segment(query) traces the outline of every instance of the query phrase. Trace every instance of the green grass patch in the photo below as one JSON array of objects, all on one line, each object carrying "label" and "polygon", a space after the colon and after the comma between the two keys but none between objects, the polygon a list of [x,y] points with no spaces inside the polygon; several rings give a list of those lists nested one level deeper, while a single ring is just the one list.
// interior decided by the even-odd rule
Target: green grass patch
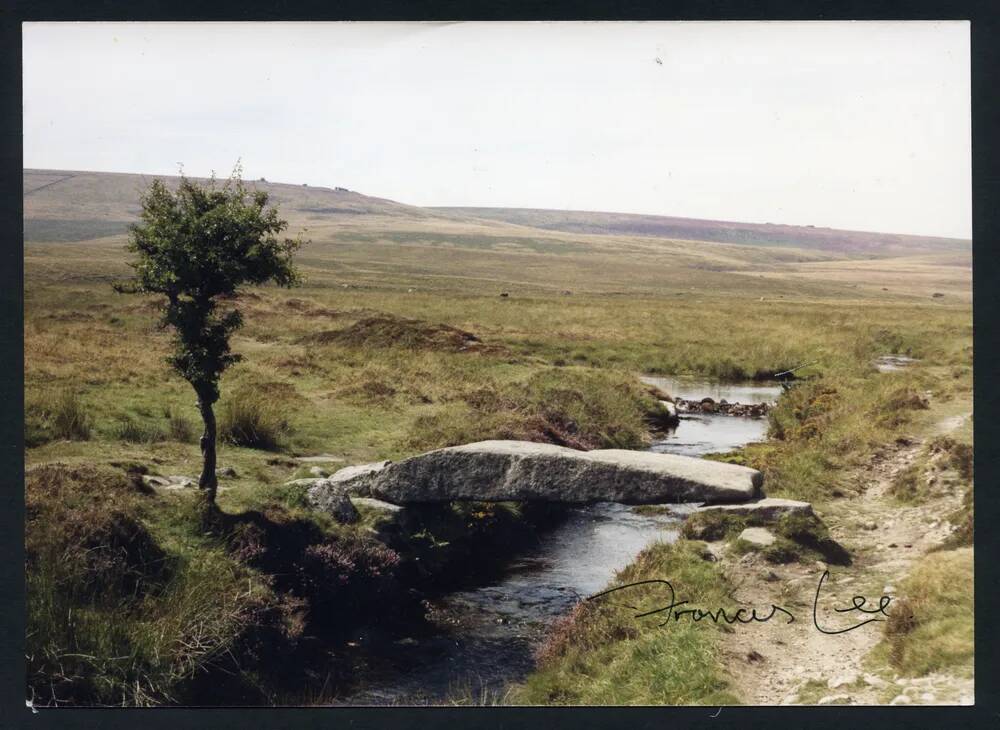
[{"label": "green grass patch", "polygon": [[[657,617],[635,618],[640,609],[662,605],[662,592],[631,589],[627,598],[614,595],[581,604],[556,626],[538,653],[539,667],[512,696],[513,703],[529,704],[600,705],[624,705],[735,704],[738,700],[732,693],[717,655],[723,632],[711,622],[682,622],[659,626]],[[712,562],[705,561],[700,544],[683,540],[671,545],[656,544],[643,551],[630,566],[617,574],[613,585],[652,579],[669,579],[678,593],[703,607],[731,606],[725,577]],[[634,609],[621,605],[628,602]]]}]

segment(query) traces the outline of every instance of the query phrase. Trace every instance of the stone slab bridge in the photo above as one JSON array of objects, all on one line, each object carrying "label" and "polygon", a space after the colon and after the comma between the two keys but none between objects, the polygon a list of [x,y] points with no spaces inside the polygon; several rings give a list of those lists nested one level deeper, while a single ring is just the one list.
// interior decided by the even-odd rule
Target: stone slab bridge
[{"label": "stone slab bridge", "polygon": [[763,474],[748,467],[692,457],[619,449],[583,451],[542,443],[494,440],[435,450],[395,462],[387,461],[343,468],[330,477],[309,480],[308,497],[313,506],[348,521],[353,510],[349,498],[372,499],[398,506],[459,501],[580,503],[615,502],[626,504],[703,503],[707,505],[743,505],[745,510],[792,511],[812,511],[807,503],[762,498]]}]

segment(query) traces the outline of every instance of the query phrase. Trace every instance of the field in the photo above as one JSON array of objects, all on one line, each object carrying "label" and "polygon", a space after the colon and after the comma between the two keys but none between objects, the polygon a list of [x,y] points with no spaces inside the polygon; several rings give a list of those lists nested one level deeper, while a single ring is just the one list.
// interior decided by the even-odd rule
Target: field
[{"label": "field", "polygon": [[[520,215],[476,217],[482,211],[416,208],[347,191],[259,182],[307,244],[297,258],[306,282],[295,290],[253,289],[236,301],[247,321],[233,345],[246,359],[223,377],[219,414],[226,434],[219,461],[237,474],[221,482],[220,507],[238,523],[253,524],[272,537],[293,529],[318,530],[306,547],[364,538],[364,527],[337,526],[303,509],[301,494],[281,485],[306,471],[293,457],[327,453],[336,465],[399,457],[436,447],[492,437],[548,440],[576,445],[639,448],[649,437],[638,373],[693,373],[726,379],[762,378],[810,362],[799,385],[772,417],[772,441],[731,457],[765,470],[770,493],[810,499],[818,506],[852,499],[846,476],[888,442],[971,406],[972,346],[970,244],[895,236],[887,245],[859,236],[818,236],[741,244],[628,233],[593,226],[575,233],[557,217],[544,220]],[[319,697],[320,687],[285,689],[258,672],[244,645],[251,627],[318,633],[308,605],[329,598],[271,580],[275,565],[239,556],[230,527],[205,529],[192,516],[190,492],[126,495],[120,482],[127,471],[192,476],[199,470],[198,419],[192,389],[165,365],[171,335],[156,326],[155,300],[113,293],[111,283],[129,273],[123,228],[137,213],[141,176],[25,170],[25,411],[29,492],[91,495],[100,513],[105,500],[145,530],[173,568],[142,591],[107,605],[89,602],[87,567],[69,606],[57,599],[48,559],[66,548],[63,535],[40,530],[34,581],[30,586],[34,687],[81,703],[150,704],[202,697],[191,678],[212,669],[230,649],[263,702]],[[523,701],[725,702],[736,695],[709,676],[702,686],[669,687],[674,676],[656,674],[660,694],[644,695],[640,683],[620,694],[574,687],[572,672],[555,664],[526,688]],[[117,636],[71,634],[64,612],[74,610],[98,624],[108,615],[125,615]],[[77,679],[52,681],[51,671],[68,655],[100,655],[129,656],[124,663],[73,660]],[[627,652],[601,642],[591,657],[573,657],[580,666],[628,665]],[[909,354],[920,362],[906,372],[878,375],[870,362],[888,353]],[[693,663],[715,656],[714,642],[689,637],[683,648]],[[661,651],[660,639],[639,638],[628,651]],[[207,618],[200,641],[190,639],[195,613]],[[150,627],[160,621],[174,634],[153,638]],[[72,507],[75,520],[96,519],[87,507]],[[930,409],[913,406],[929,391]],[[370,575],[351,576],[368,591]],[[653,565],[680,559],[654,555]],[[92,485],[110,485],[103,497]]]}]

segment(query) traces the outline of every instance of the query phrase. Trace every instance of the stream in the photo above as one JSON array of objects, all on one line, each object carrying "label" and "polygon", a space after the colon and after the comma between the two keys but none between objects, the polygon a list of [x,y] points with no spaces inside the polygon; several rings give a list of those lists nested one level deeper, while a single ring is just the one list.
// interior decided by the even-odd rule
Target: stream
[{"label": "stream", "polygon": [[[337,698],[336,705],[417,705],[463,703],[489,703],[501,700],[508,685],[522,680],[534,668],[533,652],[553,621],[570,610],[580,600],[605,588],[617,571],[629,564],[642,549],[656,541],[670,542],[678,538],[680,523],[695,505],[671,505],[661,514],[639,514],[631,507],[609,502],[571,508],[566,519],[545,535],[532,551],[517,557],[498,582],[452,593],[434,600],[428,617],[433,628],[432,633],[402,639],[369,635],[357,637],[365,653],[364,680],[358,688]],[[650,451],[695,456],[731,450],[766,438],[767,420],[699,413],[682,415],[679,425],[653,443]],[[657,386],[676,397],[696,400],[704,397],[741,403],[775,402],[781,392],[780,386],[755,383],[729,384],[694,378],[642,377],[643,381]]]}]

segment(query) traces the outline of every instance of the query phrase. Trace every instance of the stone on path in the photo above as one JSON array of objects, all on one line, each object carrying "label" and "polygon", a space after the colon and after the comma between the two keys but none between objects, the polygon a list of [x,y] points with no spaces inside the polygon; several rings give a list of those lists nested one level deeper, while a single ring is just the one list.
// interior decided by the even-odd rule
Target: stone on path
[{"label": "stone on path", "polygon": [[754,516],[766,521],[773,521],[787,514],[813,515],[811,503],[779,498],[765,498],[754,501],[744,502],[737,504],[727,504],[707,505],[697,509],[695,513],[713,510],[717,510],[727,514],[743,516]]},{"label": "stone on path", "polygon": [[738,539],[762,547],[766,547],[771,545],[775,542],[776,538],[770,531],[765,528],[759,527],[748,527],[741,532]]},{"label": "stone on path", "polygon": [[840,694],[836,695],[832,695],[820,698],[817,703],[819,705],[842,705],[853,704],[853,700],[851,696],[846,694]]}]

